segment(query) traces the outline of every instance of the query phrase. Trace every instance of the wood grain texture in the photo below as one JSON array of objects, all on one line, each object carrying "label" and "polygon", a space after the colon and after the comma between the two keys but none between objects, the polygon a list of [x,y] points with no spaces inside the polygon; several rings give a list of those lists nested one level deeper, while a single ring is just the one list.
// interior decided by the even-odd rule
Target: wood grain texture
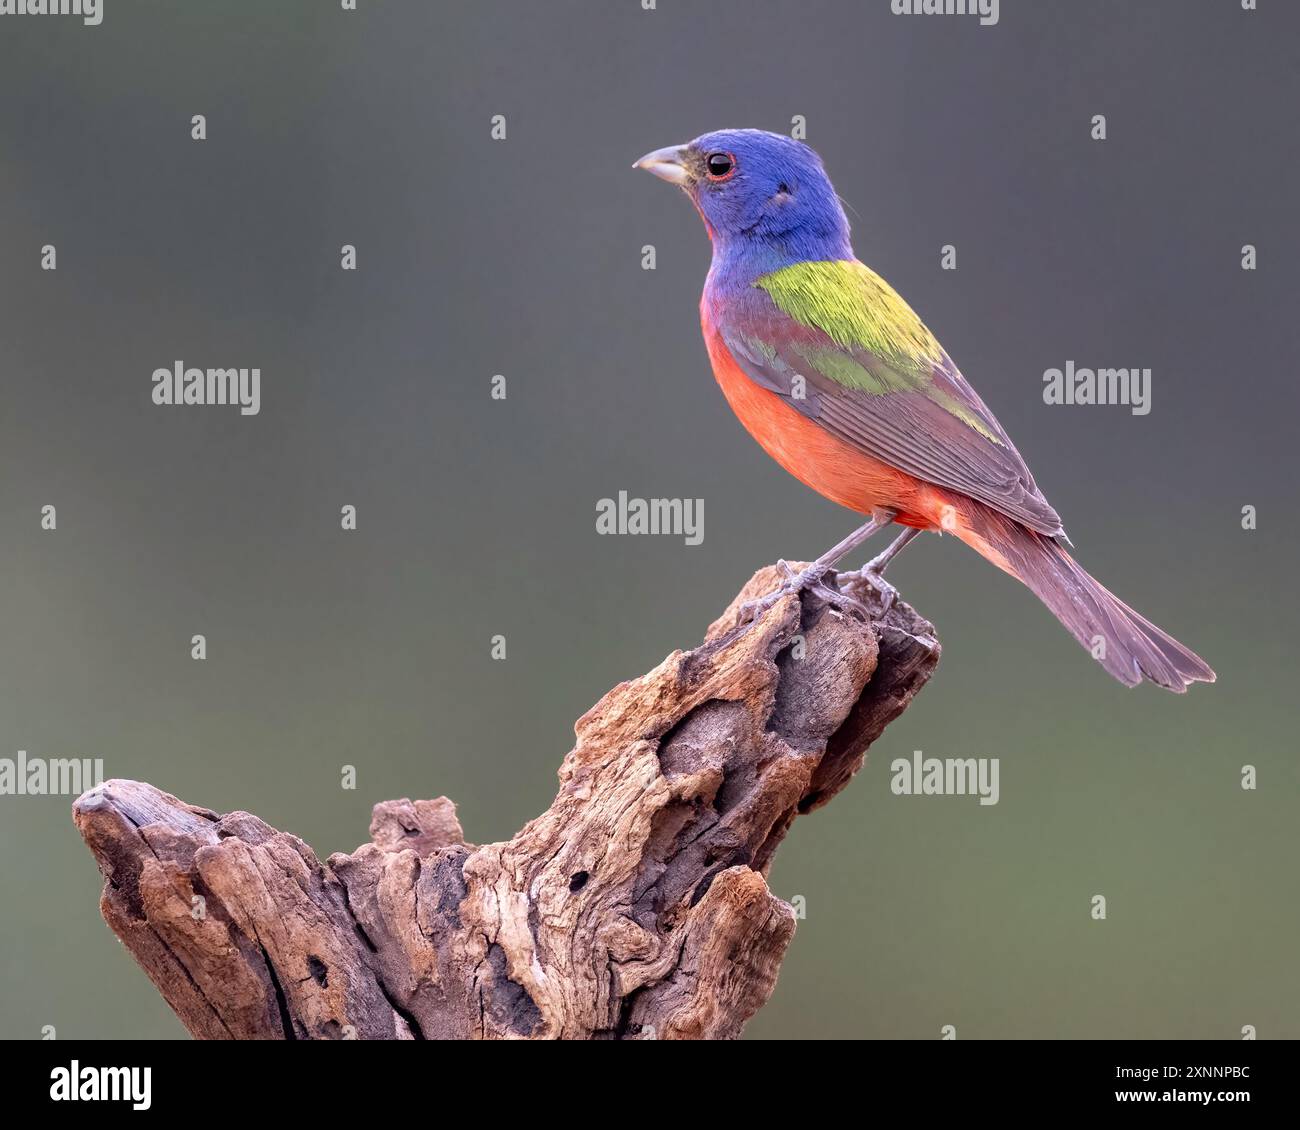
[{"label": "wood grain texture", "polygon": [[77,799],[73,816],[104,877],[102,915],[194,1037],[212,1039],[733,1038],[770,996],[795,926],[794,910],[768,891],[765,875],[793,819],[828,802],[862,766],[867,748],[926,682],[939,658],[932,627],[901,602],[877,619],[852,602],[829,604],[809,593],[787,595],[751,624],[739,624],[741,604],[774,588],[780,574],[771,566],[755,575],[694,651],[674,652],[650,673],[615,687],[576,723],[576,743],[559,769],[559,791],[550,807],[505,843],[467,844],[450,800],[390,801],[376,805],[367,845],[321,862],[302,841],[243,811],[219,816],[140,782],[112,780]]}]

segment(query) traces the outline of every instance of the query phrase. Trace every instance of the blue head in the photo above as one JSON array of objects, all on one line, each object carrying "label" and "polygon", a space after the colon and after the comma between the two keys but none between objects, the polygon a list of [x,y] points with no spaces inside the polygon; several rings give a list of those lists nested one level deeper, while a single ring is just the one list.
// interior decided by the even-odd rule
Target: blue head
[{"label": "blue head", "polygon": [[681,187],[698,207],[715,245],[715,258],[756,257],[786,262],[852,258],[848,222],[817,154],[805,144],[782,135],[751,129],[710,132],[684,145],[659,149],[641,158],[634,165]]}]

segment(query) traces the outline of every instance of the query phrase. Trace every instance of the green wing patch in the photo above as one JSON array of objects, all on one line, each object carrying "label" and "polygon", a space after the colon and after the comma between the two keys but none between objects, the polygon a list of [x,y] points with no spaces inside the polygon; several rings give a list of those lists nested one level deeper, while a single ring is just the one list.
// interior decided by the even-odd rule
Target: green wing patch
[{"label": "green wing patch", "polygon": [[945,358],[941,345],[908,304],[879,275],[857,260],[800,262],[760,277],[754,284],[767,292],[779,308],[801,323],[820,329],[843,349],[866,349],[909,375],[925,371]]},{"label": "green wing patch", "polygon": [[[831,339],[832,345],[793,344],[794,351],[810,367],[843,388],[878,396],[902,392],[918,392],[992,443],[1003,447],[1002,439],[977,412],[935,382],[935,370],[949,363],[938,341],[902,297],[877,274],[858,260],[800,262],[760,277],[754,284],[765,291],[781,311],[806,327],[817,329]],[[771,344],[753,341],[770,363]]]}]

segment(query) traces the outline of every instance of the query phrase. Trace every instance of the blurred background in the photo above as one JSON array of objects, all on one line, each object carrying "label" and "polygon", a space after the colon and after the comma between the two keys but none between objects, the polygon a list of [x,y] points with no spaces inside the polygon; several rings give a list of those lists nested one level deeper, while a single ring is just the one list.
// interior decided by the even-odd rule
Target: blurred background
[{"label": "blurred background", "polygon": [[[796,824],[770,875],[773,892],[807,904],[773,999],[748,1028],[749,1037],[820,1037],[987,1038],[1300,1036],[1297,974],[1296,472],[1298,8],[1227,0],[1002,1],[999,18],[893,16],[888,0],[658,0],[438,3],[229,0],[199,4],[107,0],[102,26],[54,17],[0,17],[0,757],[103,757],[108,775],[145,779],[198,805],[252,811],[326,855],[364,842],[374,801],[448,794],[472,842],[504,839],[549,804],[575,719],[613,685],[690,646],[759,565],[818,554],[857,524],[771,463],[731,416],[707,368],[696,313],[710,246],[682,194],[629,166],[644,151],[732,125],[787,131],[800,114],[852,217],[856,250],[916,307],[1012,435],[1096,576],[1212,662],[1220,681],[1181,697],[1113,683],[1025,591],[952,540],[926,536],[896,564],[892,579],[939,630],[945,654],[933,683],[872,750],[865,770],[828,808]],[[69,820],[70,797],[0,797],[0,1037],[182,1037],[183,1030],[96,912],[101,878]],[[1001,802],[892,796],[888,763],[919,748],[928,756],[1001,758]],[[153,369],[186,365],[261,367],[262,412],[152,405]],[[1066,363],[1152,369],[1152,411],[1043,404],[1042,374]],[[704,499],[704,541],[596,535],[595,501],[618,494]],[[341,245],[356,245],[358,270],[340,270]],[[207,141],[190,140],[192,115],[207,116]],[[57,246],[57,271],[40,270],[42,245]],[[207,635],[208,659],[189,658],[193,634]],[[57,532],[39,528],[44,504],[57,506]],[[339,529],[344,504],[357,506],[357,531]],[[1107,115],[1107,140],[1091,140],[1092,115]],[[1245,243],[1258,247],[1258,270],[1240,269]]]}]

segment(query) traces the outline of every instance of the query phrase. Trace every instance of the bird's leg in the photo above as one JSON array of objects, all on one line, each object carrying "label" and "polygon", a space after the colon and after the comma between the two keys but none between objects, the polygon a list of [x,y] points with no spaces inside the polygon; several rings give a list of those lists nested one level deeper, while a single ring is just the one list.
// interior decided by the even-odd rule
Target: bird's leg
[{"label": "bird's leg", "polygon": [[891,584],[885,581],[883,575],[885,570],[892,560],[922,531],[913,527],[907,527],[885,550],[868,562],[857,572],[844,574],[845,577],[860,581],[874,589],[880,595],[882,612],[887,612],[898,597],[898,590]]},{"label": "bird's leg", "polygon": [[873,512],[871,519],[829,550],[824,553],[796,578],[801,587],[817,583],[832,569],[836,563],[876,533],[891,523],[894,516],[894,510],[878,510]]},{"label": "bird's leg", "polygon": [[905,527],[904,531],[883,551],[864,566],[864,571],[869,572],[877,576],[883,576],[885,569],[894,558],[917,536],[923,531],[917,527]]},{"label": "bird's leg", "polygon": [[895,512],[891,510],[876,510],[869,521],[824,553],[800,573],[794,575],[785,562],[779,562],[787,574],[787,579],[778,589],[761,598],[746,603],[741,610],[741,620],[756,618],[789,592],[807,589],[822,590],[822,595],[834,599],[845,600],[845,594],[833,592],[821,584],[825,575],[832,570],[837,562],[892,521]]}]

